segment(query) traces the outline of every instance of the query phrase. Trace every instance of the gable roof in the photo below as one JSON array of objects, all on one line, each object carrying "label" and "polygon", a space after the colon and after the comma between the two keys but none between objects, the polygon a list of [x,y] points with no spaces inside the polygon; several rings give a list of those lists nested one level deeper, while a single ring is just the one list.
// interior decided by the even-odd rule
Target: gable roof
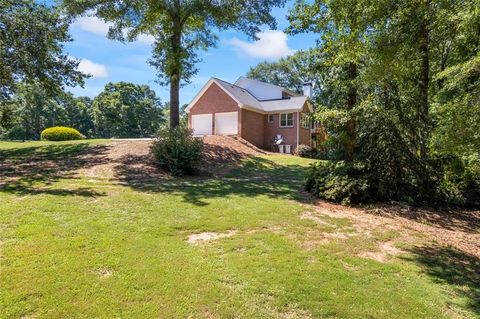
[{"label": "gable roof", "polygon": [[[300,96],[296,96],[286,99],[280,99],[261,101],[256,98],[253,94],[243,87],[215,78],[211,78],[190,103],[186,109],[187,114],[195,104],[212,84],[216,84],[235,101],[238,103],[239,107],[262,113],[269,113],[291,111],[293,112],[302,110],[306,102],[311,112],[313,109],[308,101],[308,97]],[[252,81],[256,81],[260,83],[278,88],[284,90],[284,88],[255,80],[248,79]],[[240,79],[247,79],[242,77],[235,83],[238,83]],[[291,91],[285,90],[288,94]]]}]

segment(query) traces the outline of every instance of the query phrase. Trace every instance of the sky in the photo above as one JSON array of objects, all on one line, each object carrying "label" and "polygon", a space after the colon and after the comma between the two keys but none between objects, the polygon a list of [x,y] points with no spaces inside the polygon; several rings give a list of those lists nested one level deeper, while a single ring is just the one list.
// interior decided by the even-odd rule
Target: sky
[{"label": "sky", "polygon": [[[149,85],[165,103],[169,98],[169,92],[168,87],[162,87],[155,82],[156,76],[156,70],[147,63],[152,51],[152,38],[148,36],[141,36],[135,42],[123,43],[107,39],[108,24],[94,17],[80,17],[70,26],[70,33],[74,41],[66,44],[65,48],[68,54],[80,61],[79,70],[92,76],[86,80],[84,88],[78,87],[68,88],[74,95],[94,97],[101,92],[107,83],[124,81]],[[191,83],[180,90],[180,104],[188,104],[211,77],[216,77],[233,83],[237,78],[246,74],[250,67],[254,66],[263,61],[276,61],[281,58],[292,54],[296,51],[309,48],[315,45],[316,36],[312,34],[303,34],[292,36],[286,35],[283,31],[288,25],[286,18],[289,9],[293,4],[292,0],[283,8],[275,8],[272,13],[277,20],[278,26],[277,30],[270,30],[265,27],[262,32],[257,35],[259,41],[251,41],[243,34],[234,30],[228,30],[218,33],[219,40],[216,47],[210,48],[206,51],[199,51],[199,55],[202,60],[197,66],[199,70],[197,75],[193,77]]]}]

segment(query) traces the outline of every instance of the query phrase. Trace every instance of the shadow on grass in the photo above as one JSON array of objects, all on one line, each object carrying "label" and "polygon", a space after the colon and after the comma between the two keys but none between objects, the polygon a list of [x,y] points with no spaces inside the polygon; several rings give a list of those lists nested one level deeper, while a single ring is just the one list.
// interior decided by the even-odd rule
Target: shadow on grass
[{"label": "shadow on grass", "polygon": [[48,187],[61,178],[75,178],[74,174],[77,169],[90,167],[104,163],[108,160],[106,155],[110,146],[104,145],[91,146],[87,143],[80,143],[78,144],[63,144],[0,150],[0,191],[5,192],[23,195],[29,195],[48,194],[62,196],[102,196],[103,194],[87,188],[69,189],[57,189]]},{"label": "shadow on grass", "polygon": [[[299,165],[279,165],[269,159],[257,157],[245,160],[239,167],[235,168],[225,176],[217,178],[198,177],[180,178],[174,178],[157,170],[152,165],[149,169],[142,166],[128,165],[133,160],[131,156],[116,168],[115,177],[123,184],[141,191],[163,193],[180,193],[184,201],[200,206],[208,205],[208,199],[223,198],[233,195],[238,195],[248,197],[264,196],[285,198],[295,200],[301,200],[299,193],[305,168]],[[141,161],[140,157],[135,161]]]},{"label": "shadow on grass", "polygon": [[411,220],[441,227],[441,228],[456,231],[462,231],[470,233],[478,233],[480,222],[480,211],[456,210],[443,210],[437,209],[435,210],[423,208],[413,207],[398,204],[394,205],[385,205],[377,207],[374,209],[368,211],[382,216],[393,217],[399,217],[406,218]]},{"label": "shadow on grass", "polygon": [[413,257],[406,257],[404,258],[415,262],[421,266],[426,274],[432,278],[436,282],[442,284],[447,284],[453,288],[457,295],[467,300],[467,307],[478,315],[480,314],[480,260],[476,257],[455,249],[447,247],[435,246],[428,246],[426,247],[416,247],[410,250],[413,254]]}]

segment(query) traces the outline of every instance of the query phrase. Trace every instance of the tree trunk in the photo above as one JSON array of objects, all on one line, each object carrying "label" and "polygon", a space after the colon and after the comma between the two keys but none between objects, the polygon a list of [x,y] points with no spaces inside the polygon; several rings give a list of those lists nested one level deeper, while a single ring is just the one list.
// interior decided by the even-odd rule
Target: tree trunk
[{"label": "tree trunk", "polygon": [[179,126],[179,91],[180,83],[179,76],[177,75],[172,75],[170,81],[170,128],[174,128],[178,126]]},{"label": "tree trunk", "polygon": [[[354,108],[357,102],[357,89],[355,81],[358,75],[357,68],[357,64],[352,62],[348,66],[348,77],[350,82],[349,86],[349,90],[347,100],[347,108],[350,112]],[[345,146],[346,152],[346,161],[353,161],[354,150],[356,135],[356,122],[354,117],[351,115],[346,125],[347,139]]]},{"label": "tree trunk", "polygon": [[[174,26],[174,30],[173,34],[171,38],[173,66],[172,72],[170,75],[170,128],[172,129],[179,126],[179,107],[180,105],[179,96],[181,73],[182,66],[181,65],[182,61],[181,54],[182,56],[181,39],[181,22],[179,16],[175,15],[173,19]],[[177,8],[179,5],[177,2]]]},{"label": "tree trunk", "polygon": [[417,110],[417,115],[419,122],[419,146],[421,158],[426,158],[428,154],[427,145],[429,134],[429,84],[430,78],[429,76],[430,70],[429,51],[429,31],[425,17],[421,24],[419,32],[419,48],[421,60],[421,64],[419,86],[419,104]]}]

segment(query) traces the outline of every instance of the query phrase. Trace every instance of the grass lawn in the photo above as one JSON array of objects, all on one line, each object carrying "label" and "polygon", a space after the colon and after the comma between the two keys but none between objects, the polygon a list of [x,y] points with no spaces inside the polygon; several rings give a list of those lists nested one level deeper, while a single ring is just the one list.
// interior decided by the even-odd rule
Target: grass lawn
[{"label": "grass lawn", "polygon": [[[422,260],[412,252],[381,262],[359,256],[359,252],[374,251],[379,244],[400,235],[391,230],[374,230],[370,235],[357,233],[348,219],[319,216],[315,220],[301,217],[315,209],[299,194],[304,170],[313,160],[289,156],[264,156],[248,160],[222,178],[210,179],[202,178],[164,179],[142,183],[84,173],[86,169],[104,160],[106,141],[94,140],[69,143],[0,143],[0,318],[247,318],[454,318],[479,316],[479,293],[474,282],[443,280],[434,271],[449,271],[447,266],[432,259]],[[232,236],[194,244],[188,242],[189,236],[203,232],[228,233]],[[331,234],[328,241],[317,239],[322,234]]]}]

